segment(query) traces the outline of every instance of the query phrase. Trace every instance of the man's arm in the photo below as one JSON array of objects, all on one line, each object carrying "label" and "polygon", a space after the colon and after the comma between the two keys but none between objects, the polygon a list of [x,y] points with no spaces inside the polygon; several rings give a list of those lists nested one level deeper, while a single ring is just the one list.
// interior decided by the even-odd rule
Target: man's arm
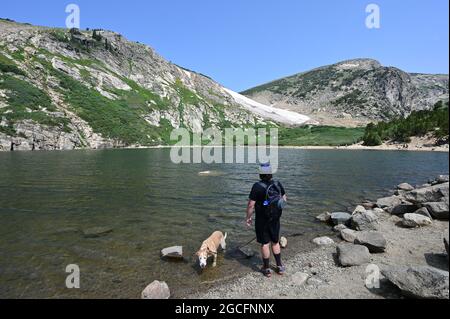
[{"label": "man's arm", "polygon": [[252,200],[250,200],[248,201],[247,210],[246,223],[249,228],[252,224],[252,218],[254,211],[256,202]]}]

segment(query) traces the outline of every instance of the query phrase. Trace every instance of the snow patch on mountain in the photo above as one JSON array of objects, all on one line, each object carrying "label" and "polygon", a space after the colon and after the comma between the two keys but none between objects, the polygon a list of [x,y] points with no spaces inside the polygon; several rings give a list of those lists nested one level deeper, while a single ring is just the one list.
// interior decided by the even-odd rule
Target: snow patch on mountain
[{"label": "snow patch on mountain", "polygon": [[311,117],[294,112],[277,108],[260,103],[253,100],[231,90],[224,88],[225,92],[232,96],[235,101],[251,112],[260,116],[266,119],[269,119],[281,123],[291,125],[303,125],[311,121]]}]

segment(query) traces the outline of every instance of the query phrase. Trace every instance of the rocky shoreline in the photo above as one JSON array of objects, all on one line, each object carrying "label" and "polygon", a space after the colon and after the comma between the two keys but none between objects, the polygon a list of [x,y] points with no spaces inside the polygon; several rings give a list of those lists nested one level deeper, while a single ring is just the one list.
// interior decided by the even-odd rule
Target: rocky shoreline
[{"label": "rocky shoreline", "polygon": [[267,279],[257,272],[250,273],[236,280],[226,282],[208,291],[189,297],[205,299],[265,298],[322,299],[358,299],[407,298],[449,299],[448,223],[449,215],[449,176],[445,175],[433,180],[426,184],[414,187],[406,183],[398,185],[397,190],[392,195],[373,202],[367,201],[356,207],[353,212],[324,213],[316,218],[321,222],[329,223],[336,234],[335,238],[319,237],[314,240],[318,247],[311,252],[297,255],[286,262],[288,273],[284,276],[277,276]]}]

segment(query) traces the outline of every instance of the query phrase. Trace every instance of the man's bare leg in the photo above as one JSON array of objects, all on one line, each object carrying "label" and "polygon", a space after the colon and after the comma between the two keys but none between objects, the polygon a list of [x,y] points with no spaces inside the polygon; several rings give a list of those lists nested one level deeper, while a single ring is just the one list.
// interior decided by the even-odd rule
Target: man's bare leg
[{"label": "man's bare leg", "polygon": [[281,258],[281,247],[279,243],[272,243],[272,251],[274,255],[274,257],[276,261],[278,272],[280,274],[284,274],[285,272],[285,268],[282,263]]},{"label": "man's bare leg", "polygon": [[261,246],[261,253],[263,261],[263,268],[262,270],[265,276],[269,277],[271,272],[270,269],[270,244],[266,244]]},{"label": "man's bare leg", "polygon": [[266,259],[270,259],[270,244],[265,244],[267,245],[262,245],[261,248],[261,253],[263,260]]},{"label": "man's bare leg", "polygon": [[272,245],[272,250],[274,255],[279,255],[281,252],[281,247],[279,243],[274,244],[273,242]]}]

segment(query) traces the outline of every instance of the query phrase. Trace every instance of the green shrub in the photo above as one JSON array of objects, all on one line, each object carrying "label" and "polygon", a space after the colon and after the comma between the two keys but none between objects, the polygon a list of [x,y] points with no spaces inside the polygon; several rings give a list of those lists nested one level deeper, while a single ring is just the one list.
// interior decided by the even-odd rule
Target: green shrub
[{"label": "green shrub", "polygon": [[381,138],[378,133],[374,131],[369,131],[371,132],[366,133],[363,138],[365,147],[366,146],[378,146],[382,144],[383,142]]},{"label": "green shrub", "polygon": [[0,72],[5,73],[13,73],[19,75],[25,76],[26,74],[21,70],[17,67],[13,61],[9,59],[5,56],[1,54],[0,55]]},{"label": "green shrub", "polygon": [[422,136],[431,133],[438,138],[449,136],[449,120],[448,101],[444,103],[445,102],[439,101],[432,110],[414,111],[408,117],[395,119],[389,122],[380,122],[377,124],[370,123],[366,128],[364,138],[365,145],[370,145],[379,142],[378,137],[381,141],[392,140],[407,143],[411,141],[411,136]]},{"label": "green shrub", "polygon": [[16,123],[25,120],[32,120],[42,125],[56,127],[61,127],[65,132],[70,132],[70,128],[68,127],[69,121],[67,118],[53,116],[46,113],[40,108],[44,108],[51,112],[57,111],[55,107],[52,103],[50,97],[44,92],[28,82],[9,75],[0,75],[0,89],[6,90],[8,106],[4,108],[0,109],[0,116],[7,120],[8,126],[2,128],[2,132],[12,136],[17,136],[13,126]]},{"label": "green shrub", "polygon": [[[121,141],[128,145],[135,144],[148,145],[159,144],[162,136],[166,137],[167,127],[153,127],[142,118],[142,105],[133,108],[130,104],[132,97],[128,95],[128,99],[111,100],[103,96],[94,89],[90,89],[79,82],[64,74],[58,71],[53,71],[60,80],[60,85],[63,90],[66,102],[71,105],[77,114],[83,119],[88,122],[95,132],[102,134],[105,137]],[[141,101],[139,95],[135,96],[139,104]]]}]

